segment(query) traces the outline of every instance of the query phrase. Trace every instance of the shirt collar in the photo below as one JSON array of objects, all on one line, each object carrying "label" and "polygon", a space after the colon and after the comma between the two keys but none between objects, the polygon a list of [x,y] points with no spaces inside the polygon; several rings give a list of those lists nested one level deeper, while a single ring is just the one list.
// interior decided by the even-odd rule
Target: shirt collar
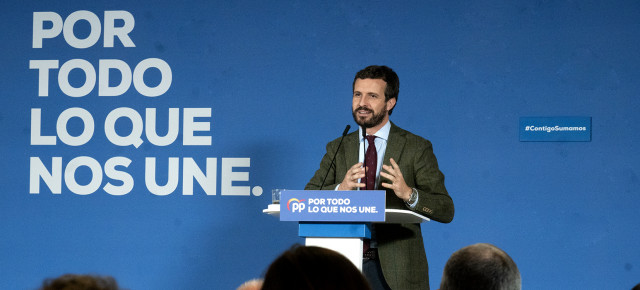
[{"label": "shirt collar", "polygon": [[[379,130],[376,133],[372,134],[376,136],[376,137],[384,140],[387,141],[389,136],[391,126],[391,122],[390,121],[386,121],[388,122]],[[361,142],[364,142],[364,138],[362,136],[362,127],[359,127],[359,138]]]}]

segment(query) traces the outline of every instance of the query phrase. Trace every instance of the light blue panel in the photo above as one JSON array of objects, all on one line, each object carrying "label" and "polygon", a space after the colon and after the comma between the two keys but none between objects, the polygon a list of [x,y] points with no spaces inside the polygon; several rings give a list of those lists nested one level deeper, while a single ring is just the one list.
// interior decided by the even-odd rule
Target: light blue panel
[{"label": "light blue panel", "polygon": [[342,238],[364,238],[371,239],[370,224],[366,223],[307,223],[299,222],[299,237],[328,237],[335,238],[333,237]]},{"label": "light blue panel", "polygon": [[339,222],[381,222],[385,221],[385,215],[386,193],[384,190],[339,191],[315,190],[287,190],[282,192],[280,208],[280,217],[281,221],[316,221]]},{"label": "light blue panel", "polygon": [[528,141],[565,142],[587,142],[591,141],[591,117],[520,117],[520,124],[519,128],[520,134],[520,141]]}]

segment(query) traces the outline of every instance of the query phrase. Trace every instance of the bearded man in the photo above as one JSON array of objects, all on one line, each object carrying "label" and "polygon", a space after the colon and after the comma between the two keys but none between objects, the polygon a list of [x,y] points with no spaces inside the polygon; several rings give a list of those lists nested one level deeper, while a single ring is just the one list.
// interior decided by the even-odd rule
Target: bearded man
[{"label": "bearded man", "polygon": [[[358,72],[353,80],[352,111],[354,120],[361,127],[345,137],[340,148],[339,138],[329,143],[319,168],[306,186],[306,190],[354,190],[375,189],[386,190],[386,208],[411,210],[439,222],[448,223],[452,221],[454,214],[453,202],[444,185],[444,176],[439,169],[430,141],[400,128],[389,120],[398,99],[399,87],[399,78],[393,70],[385,66],[369,66]],[[416,223],[398,224],[379,223],[371,225],[372,239],[365,242],[366,251],[363,256],[363,272],[374,289],[429,289],[428,266],[420,225]],[[367,165],[364,164],[365,155],[374,157],[368,157]],[[335,153],[335,166],[330,165]],[[323,179],[328,174],[323,186]],[[367,136],[363,137],[363,129]]]}]

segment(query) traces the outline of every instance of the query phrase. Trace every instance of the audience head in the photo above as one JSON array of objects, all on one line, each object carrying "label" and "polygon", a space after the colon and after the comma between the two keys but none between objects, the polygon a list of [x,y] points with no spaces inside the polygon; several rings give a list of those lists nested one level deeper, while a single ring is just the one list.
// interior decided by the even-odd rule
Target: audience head
[{"label": "audience head", "polygon": [[440,288],[442,290],[474,289],[481,290],[485,289],[506,290],[517,290],[521,289],[521,279],[519,271],[515,263],[508,254],[495,246],[484,243],[479,243],[461,249],[452,254],[445,266]]},{"label": "audience head", "polygon": [[119,288],[116,281],[113,277],[105,276],[82,275],[70,274],[66,274],[57,278],[45,280],[41,289],[42,290],[118,290]]},{"label": "audience head", "polygon": [[239,286],[236,290],[258,290],[262,289],[263,280],[259,279],[253,279],[246,282]]},{"label": "audience head", "polygon": [[352,262],[342,255],[334,251],[325,248],[310,246],[295,246],[281,255],[268,267],[264,280],[263,290],[312,289],[316,290],[327,289],[346,290],[371,289],[365,278]]}]

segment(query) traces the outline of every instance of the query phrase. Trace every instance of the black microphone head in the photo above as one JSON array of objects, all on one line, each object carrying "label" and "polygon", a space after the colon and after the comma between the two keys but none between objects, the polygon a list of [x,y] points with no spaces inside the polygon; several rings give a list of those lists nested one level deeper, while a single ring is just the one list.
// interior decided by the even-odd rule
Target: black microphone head
[{"label": "black microphone head", "polygon": [[349,126],[348,124],[343,132],[342,136],[346,136],[347,135],[350,128],[350,124]]}]

